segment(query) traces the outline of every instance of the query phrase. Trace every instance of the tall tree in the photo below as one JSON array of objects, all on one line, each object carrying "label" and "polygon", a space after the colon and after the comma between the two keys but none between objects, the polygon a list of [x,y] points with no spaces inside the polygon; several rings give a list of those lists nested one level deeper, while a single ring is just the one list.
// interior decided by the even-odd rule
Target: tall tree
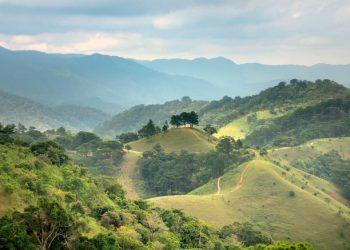
[{"label": "tall tree", "polygon": [[217,129],[211,125],[209,123],[204,129],[205,133],[206,132],[208,136],[208,141],[210,140],[210,136],[216,133],[217,133]]}]

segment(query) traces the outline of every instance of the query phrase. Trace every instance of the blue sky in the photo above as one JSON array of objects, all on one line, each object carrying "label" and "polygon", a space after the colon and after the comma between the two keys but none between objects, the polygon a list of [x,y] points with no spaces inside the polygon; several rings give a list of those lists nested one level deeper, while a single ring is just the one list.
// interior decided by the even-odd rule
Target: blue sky
[{"label": "blue sky", "polygon": [[307,65],[319,63],[344,64],[350,63],[350,0],[306,0],[302,1],[282,0],[211,0],[90,0],[0,0],[0,45],[12,49],[28,49],[52,52],[89,54],[94,52],[140,59],[213,57],[222,56],[229,58],[238,63],[255,62],[270,64],[302,64]]}]

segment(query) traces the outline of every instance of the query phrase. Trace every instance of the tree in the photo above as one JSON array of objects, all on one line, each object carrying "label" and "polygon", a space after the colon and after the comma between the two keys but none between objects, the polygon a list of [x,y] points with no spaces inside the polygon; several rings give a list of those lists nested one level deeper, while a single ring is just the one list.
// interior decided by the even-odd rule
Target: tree
[{"label": "tree", "polygon": [[73,143],[75,147],[78,147],[83,144],[93,141],[99,142],[102,141],[97,135],[93,134],[94,133],[79,131],[74,138],[74,143]]},{"label": "tree", "polygon": [[187,122],[189,123],[191,128],[195,125],[198,125],[199,124],[199,120],[198,115],[196,112],[192,111],[188,114],[188,118]]},{"label": "tree", "polygon": [[216,132],[217,134],[217,129],[209,124],[204,128],[204,130],[208,135],[208,142],[209,140],[211,135],[215,134]]},{"label": "tree", "polygon": [[71,217],[58,203],[54,202],[50,202],[46,199],[40,199],[38,207],[31,206],[25,209],[23,213],[15,213],[14,216],[15,220],[16,220],[27,227],[29,232],[36,240],[39,246],[39,250],[44,250],[49,249],[54,246],[58,249],[69,246],[72,237],[75,231],[75,226]]},{"label": "tree", "polygon": [[169,127],[168,121],[166,120],[162,128],[163,133],[164,132],[167,132]]},{"label": "tree", "polygon": [[47,156],[51,163],[59,166],[63,164],[68,161],[68,157],[65,153],[65,152],[64,148],[52,141],[45,141],[43,142],[38,142],[33,144],[30,148],[31,152],[35,155],[43,155]]},{"label": "tree", "polygon": [[13,136],[15,133],[15,125],[12,125],[14,124],[3,126],[0,122],[0,144],[13,143],[14,139]]},{"label": "tree", "polygon": [[179,115],[175,115],[171,116],[170,124],[178,128],[178,127],[182,125],[181,119]]},{"label": "tree", "polygon": [[235,146],[235,141],[232,137],[226,136],[228,137],[223,137],[219,142],[216,147],[217,151],[223,153],[227,155],[230,155]]},{"label": "tree", "polygon": [[116,139],[120,141],[120,142],[124,144],[134,141],[138,140],[139,138],[138,134],[131,132],[127,132],[129,133],[123,133],[117,136],[116,135]]},{"label": "tree", "polygon": [[149,120],[149,122],[141,128],[138,132],[138,133],[141,138],[153,136],[153,135],[157,134],[157,128],[154,124],[152,120]]}]

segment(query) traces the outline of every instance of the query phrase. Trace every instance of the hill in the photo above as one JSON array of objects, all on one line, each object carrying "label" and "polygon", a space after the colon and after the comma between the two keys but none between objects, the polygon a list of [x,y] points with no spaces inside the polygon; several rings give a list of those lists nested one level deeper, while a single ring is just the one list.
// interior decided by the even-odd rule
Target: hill
[{"label": "hill", "polygon": [[[345,249],[350,236],[348,227],[349,219],[349,208],[322,191],[322,188],[338,190],[332,184],[313,176],[308,181],[308,185],[301,189],[305,182],[305,173],[293,168],[287,171],[265,160],[254,160],[228,172],[218,180],[213,181],[187,195],[157,197],[149,200],[160,207],[180,209],[213,225],[226,225],[233,222],[249,221],[271,234],[274,239],[307,241],[313,243],[316,249]],[[313,195],[317,190],[318,196]],[[331,246],[336,242],[337,246]]]},{"label": "hill", "polygon": [[297,145],[312,139],[333,137],[350,136],[350,95],[343,98],[337,98],[328,100],[314,105],[296,109],[295,111],[275,119],[273,121],[270,125],[257,129],[247,136],[246,141],[247,143],[261,146],[269,144],[269,145],[280,146]]},{"label": "hill", "polygon": [[207,137],[204,133],[196,129],[184,128],[179,128],[177,129],[171,129],[165,133],[161,133],[149,138],[144,138],[134,142],[129,143],[131,150],[127,151],[120,165],[120,169],[116,175],[119,183],[122,185],[126,192],[126,196],[130,199],[135,199],[155,196],[154,194],[146,191],[144,181],[140,173],[137,162],[142,153],[148,150],[152,150],[156,144],[160,144],[163,149],[166,153],[176,152],[178,153],[184,150],[186,150],[191,153],[207,152],[215,148],[214,142],[208,142]]},{"label": "hill", "polygon": [[208,103],[207,101],[193,101],[188,97],[184,97],[180,100],[176,100],[163,103],[165,104],[145,105],[139,105],[132,108],[116,115],[109,120],[101,124],[96,127],[95,132],[100,135],[114,137],[119,134],[124,132],[135,131],[152,119],[155,125],[162,126],[166,120],[170,121],[170,116],[186,111],[198,111]]},{"label": "hill", "polygon": [[321,64],[309,66],[293,65],[267,65],[255,63],[237,64],[230,60],[222,57],[209,59],[203,58],[197,58],[192,60],[180,59],[159,59],[151,61],[142,61],[141,63],[149,68],[170,74],[185,75],[194,77],[206,80],[210,82],[215,86],[225,90],[226,95],[239,96],[243,96],[252,95],[272,86],[279,81],[286,81],[293,78],[304,79],[312,81],[325,78],[332,79],[345,85],[350,86],[350,65],[333,65]]},{"label": "hill", "polygon": [[[1,174],[0,191],[1,204],[0,209],[0,245],[7,249],[50,249],[50,247],[61,249],[177,249],[191,249],[195,248],[210,249],[215,245],[225,247],[238,245],[240,241],[234,241],[219,237],[219,230],[208,226],[197,220],[179,211],[173,211],[152,207],[144,201],[129,201],[124,196],[124,192],[114,179],[102,176],[94,178],[84,169],[68,161],[58,165],[52,163],[51,155],[42,154],[34,155],[31,148],[20,147],[15,145],[0,145],[1,162],[0,167]],[[190,239],[186,236],[194,234]],[[206,241],[201,240],[204,236]]]},{"label": "hill", "polygon": [[[163,102],[169,100],[178,98],[185,95],[190,95],[194,98],[203,99],[216,97],[217,90],[206,81],[185,76],[171,75],[152,70],[131,60],[113,56],[107,56],[98,54],[90,55],[71,55],[49,54],[32,51],[12,51],[2,48],[0,52],[0,73],[1,77],[0,90],[32,99],[48,105],[76,104],[78,100],[84,103],[88,100],[96,100],[89,104],[95,108],[104,108],[106,103],[112,103],[114,107],[118,109],[113,112],[115,114],[123,108],[142,103],[146,104]],[[110,107],[103,111],[111,112]]]},{"label": "hill", "polygon": [[215,143],[209,142],[207,136],[201,131],[196,129],[186,128],[174,128],[165,133],[161,133],[149,138],[144,138],[140,140],[133,142],[129,143],[133,150],[141,152],[147,151],[152,149],[156,144],[160,144],[164,151],[168,153],[173,152],[181,152],[181,150],[186,150],[193,153],[207,152],[215,148]]},{"label": "hill", "polygon": [[184,98],[180,101],[172,101],[157,105],[143,105],[137,106],[115,116],[110,120],[99,125],[94,131],[101,135],[105,135],[114,136],[119,133],[129,131],[135,131],[150,119],[154,120],[157,125],[162,125],[165,120],[169,120],[171,115],[185,111],[195,110],[198,114],[201,127],[211,124],[219,129],[218,137],[226,135],[232,136],[236,138],[245,138],[247,135],[260,128],[267,127],[280,117],[286,116],[296,111],[297,109],[311,107],[329,99],[346,99],[349,95],[349,89],[335,82],[328,80],[318,80],[314,82],[292,79],[289,84],[282,82],[255,95],[242,98],[240,97],[233,98],[226,96],[217,101],[205,102],[191,101],[187,98]]},{"label": "hill", "polygon": [[21,123],[27,127],[34,126],[41,131],[49,129],[55,129],[60,127],[64,127],[75,132],[81,130],[91,131],[96,125],[109,118],[109,116],[101,111],[93,108],[72,105],[68,105],[53,107],[47,106],[23,97],[18,96],[0,91],[0,122],[4,124],[16,124]]}]

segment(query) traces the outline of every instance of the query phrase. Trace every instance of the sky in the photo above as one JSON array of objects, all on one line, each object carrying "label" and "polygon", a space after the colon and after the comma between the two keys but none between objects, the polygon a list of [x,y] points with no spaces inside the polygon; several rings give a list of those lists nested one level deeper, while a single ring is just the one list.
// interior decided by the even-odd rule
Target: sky
[{"label": "sky", "polygon": [[295,64],[310,65],[319,63],[342,64],[350,64],[350,0],[211,0],[45,0],[0,0],[0,46],[15,50],[36,50],[52,53],[81,53],[85,54],[100,53],[138,59],[175,58],[217,57],[222,56],[230,59],[237,63],[258,62],[268,64]]}]

